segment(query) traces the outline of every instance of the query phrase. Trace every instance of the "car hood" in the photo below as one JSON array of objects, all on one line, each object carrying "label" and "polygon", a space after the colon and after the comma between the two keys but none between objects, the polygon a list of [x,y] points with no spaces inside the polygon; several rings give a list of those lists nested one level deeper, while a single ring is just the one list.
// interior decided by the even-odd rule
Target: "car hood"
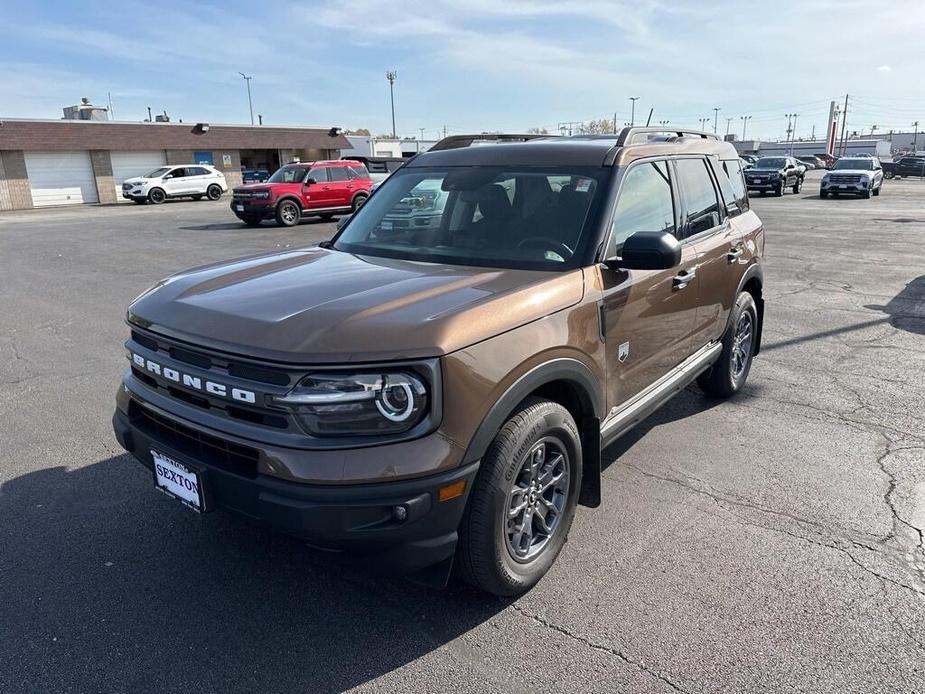
[{"label": "car hood", "polygon": [[134,184],[142,184],[147,181],[152,180],[144,177],[139,176],[130,178],[124,180],[123,183]]},{"label": "car hood", "polygon": [[291,185],[293,184],[269,184],[265,182],[258,182],[248,183],[235,187],[233,191],[252,192],[269,190],[275,185],[277,186],[282,185]]},{"label": "car hood", "polygon": [[202,267],[172,276],[141,295],[129,307],[128,318],[131,323],[180,340],[234,354],[287,363],[367,362],[442,356],[580,302],[585,292],[581,270],[559,273],[452,266],[355,255],[321,248],[309,248]]},{"label": "car hood", "polygon": [[783,173],[783,169],[778,169],[758,168],[752,167],[747,170],[747,173],[758,175],[779,174]]},{"label": "car hood", "polygon": [[839,169],[835,170],[831,170],[826,173],[825,176],[833,175],[865,175],[872,176],[874,172],[870,170],[862,169]]}]

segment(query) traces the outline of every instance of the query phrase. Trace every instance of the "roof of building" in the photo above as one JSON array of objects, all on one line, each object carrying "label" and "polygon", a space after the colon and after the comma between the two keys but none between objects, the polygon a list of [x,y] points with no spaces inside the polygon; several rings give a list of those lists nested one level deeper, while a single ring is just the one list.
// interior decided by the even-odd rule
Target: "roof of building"
[{"label": "roof of building", "polygon": [[343,135],[332,129],[289,126],[224,125],[204,123],[59,120],[0,119],[0,150],[138,150],[298,149],[303,148],[330,149],[349,149],[351,145]]}]

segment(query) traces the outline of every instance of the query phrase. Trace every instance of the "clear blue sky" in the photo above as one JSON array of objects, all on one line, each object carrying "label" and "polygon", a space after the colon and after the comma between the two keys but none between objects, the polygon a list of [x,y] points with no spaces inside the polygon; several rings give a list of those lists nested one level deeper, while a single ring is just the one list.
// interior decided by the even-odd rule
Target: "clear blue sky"
[{"label": "clear blue sky", "polygon": [[396,106],[399,133],[434,137],[445,125],[450,132],[493,130],[519,131],[533,126],[554,130],[558,122],[609,117],[617,110],[619,123],[629,119],[629,96],[638,96],[637,119],[655,107],[654,119],[691,126],[720,106],[719,128],[722,133],[730,116],[733,129],[741,133],[740,115],[750,114],[749,135],[782,136],[788,113],[798,112],[798,134],[807,137],[814,123],[821,131],[831,98],[852,94],[849,128],[907,129],[916,118],[925,125],[925,0],[777,0],[771,4],[733,0],[435,0],[425,3],[402,0],[363,0],[285,3],[259,0],[248,2],[27,2],[0,1],[0,117],[59,118],[62,108],[86,96],[103,105],[110,91],[118,120],[142,120],[148,106],[185,120],[227,123],[248,121],[246,91],[238,70],[251,74],[255,109],[270,124],[336,125],[382,132],[390,130],[387,69],[397,69]]}]

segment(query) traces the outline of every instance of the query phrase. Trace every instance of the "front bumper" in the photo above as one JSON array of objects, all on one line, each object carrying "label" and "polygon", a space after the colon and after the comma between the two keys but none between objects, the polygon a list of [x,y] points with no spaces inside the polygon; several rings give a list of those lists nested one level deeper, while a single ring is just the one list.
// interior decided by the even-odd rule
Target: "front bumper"
[{"label": "front bumper", "polygon": [[[168,430],[145,426],[143,417],[133,416],[132,406],[126,412],[119,406],[113,416],[114,432],[119,443],[143,465],[153,471],[152,449],[164,454],[193,469],[200,475],[208,510],[216,508],[231,512],[271,529],[303,539],[317,547],[346,553],[353,559],[381,570],[403,574],[412,573],[450,559],[454,554],[458,538],[457,531],[473,481],[478,470],[477,463],[426,477],[391,482],[333,485],[305,484],[236,469],[182,449],[178,439],[159,433]],[[439,489],[458,482],[464,482],[464,494],[440,502]],[[288,450],[286,455],[301,454],[311,456],[316,452]],[[160,419],[170,418],[169,413],[158,412]],[[135,401],[133,407],[151,407]],[[216,431],[213,439],[218,440],[222,434]]]},{"label": "front bumper", "polygon": [[275,204],[268,199],[252,200],[235,200],[233,199],[230,204],[231,211],[241,220],[250,219],[269,219],[273,217],[275,213]]},{"label": "front bumper", "polygon": [[782,186],[782,180],[778,178],[779,179],[765,179],[760,181],[750,180],[746,179],[746,186],[749,191],[776,191]]},{"label": "front bumper", "polygon": [[826,193],[862,194],[870,189],[870,181],[863,181],[855,183],[834,183],[823,180],[820,185],[820,191]]},{"label": "front bumper", "polygon": [[127,191],[123,190],[122,195],[123,198],[132,200],[137,199],[143,199],[147,197],[145,193],[140,190],[135,190]]}]

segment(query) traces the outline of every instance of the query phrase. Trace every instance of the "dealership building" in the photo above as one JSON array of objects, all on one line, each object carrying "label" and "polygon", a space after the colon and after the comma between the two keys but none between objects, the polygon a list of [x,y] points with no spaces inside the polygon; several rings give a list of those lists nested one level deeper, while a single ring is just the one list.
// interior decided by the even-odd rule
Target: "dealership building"
[{"label": "dealership building", "polygon": [[165,165],[210,164],[223,172],[230,186],[240,185],[244,168],[276,169],[284,163],[339,158],[342,150],[351,150],[351,145],[338,129],[324,128],[254,126],[172,122],[127,122],[75,119],[53,120],[1,119],[0,124],[0,210],[29,209],[35,207],[97,203],[123,202],[120,190],[122,181]]}]

